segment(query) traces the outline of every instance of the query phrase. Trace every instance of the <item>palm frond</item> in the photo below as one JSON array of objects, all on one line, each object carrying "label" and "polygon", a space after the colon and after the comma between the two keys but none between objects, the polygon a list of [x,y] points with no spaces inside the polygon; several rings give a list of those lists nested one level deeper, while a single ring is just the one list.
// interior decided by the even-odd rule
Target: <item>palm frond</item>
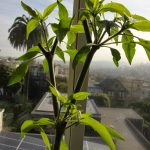
[{"label": "palm frond", "polygon": [[[41,26],[38,26],[30,35],[27,41],[26,36],[26,28],[27,24],[30,20],[32,18],[29,18],[24,15],[21,16],[17,17],[14,21],[14,22],[10,28],[8,30],[9,34],[8,39],[13,47],[18,50],[25,50],[27,48],[31,48],[31,47],[36,45],[41,42],[41,36],[43,36],[43,34],[44,34],[42,29]],[[47,28],[45,23],[44,26],[47,36],[48,36],[48,33]]]}]

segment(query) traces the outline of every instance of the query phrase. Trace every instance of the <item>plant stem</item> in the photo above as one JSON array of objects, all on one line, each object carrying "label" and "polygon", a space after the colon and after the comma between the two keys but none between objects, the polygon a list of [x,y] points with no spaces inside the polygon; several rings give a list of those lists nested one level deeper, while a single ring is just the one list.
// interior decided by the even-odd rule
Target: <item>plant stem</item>
[{"label": "plant stem", "polygon": [[109,37],[105,40],[99,44],[99,48],[100,47],[109,41],[123,32],[126,28],[125,27],[125,22],[122,27],[118,32],[113,35]]},{"label": "plant stem", "polygon": [[58,114],[56,120],[56,122],[59,121],[59,117],[60,117],[61,110],[63,106],[61,103],[59,109]]},{"label": "plant stem", "polygon": [[140,39],[140,38],[134,35],[124,33],[119,35],[122,35],[131,36],[135,38]]},{"label": "plant stem", "polygon": [[83,20],[82,24],[83,24],[84,29],[87,42],[88,43],[92,43],[91,34],[89,30],[89,26],[88,25],[87,20]]},{"label": "plant stem", "polygon": [[[81,88],[84,81],[84,79],[88,70],[93,57],[95,53],[98,48],[97,46],[92,46],[91,50],[87,56],[86,60],[83,67],[78,80],[77,83],[76,87],[75,88],[74,93],[79,92]],[[87,20],[85,20],[83,21],[83,25],[85,33],[85,34],[87,41],[88,45],[90,43],[92,43],[91,35],[90,32],[87,22]],[[75,103],[75,100],[73,100],[73,103]]]},{"label": "plant stem", "polygon": [[[81,72],[79,77],[75,88],[73,92],[76,93],[80,91],[85,78],[87,72],[89,68],[94,55],[97,50],[104,44],[111,39],[120,34],[123,30],[122,28],[120,31],[107,39],[103,42],[102,43],[102,44],[97,45],[93,45],[90,52],[88,54],[86,60],[84,64]],[[61,125],[62,132],[59,131],[59,128],[56,127],[56,134],[55,141],[54,150],[59,150],[60,146],[60,142],[63,134],[65,130],[67,123],[65,119],[68,115],[69,113],[70,107],[69,107],[64,116],[63,123],[64,121],[64,126],[62,127]],[[83,23],[84,28],[87,41],[87,43],[92,43],[91,37],[88,25],[86,20],[84,20]],[[72,99],[72,104],[75,104],[76,100],[74,99]]]},{"label": "plant stem", "polygon": [[[73,93],[79,92],[81,88],[86,74],[88,70],[93,57],[97,49],[97,46],[92,46],[92,48],[87,57],[81,72],[75,88],[73,91]],[[84,19],[82,23],[84,28],[84,29],[87,42],[88,43],[92,43],[92,41],[90,32],[86,18],[85,21]],[[64,121],[66,117],[67,119],[67,117],[69,113],[69,111],[71,107],[69,106],[64,116]],[[72,99],[72,104],[75,104],[76,100],[74,99]]]},{"label": "plant stem", "polygon": [[56,131],[55,138],[54,149],[52,150],[60,150],[61,141],[64,133],[65,131],[66,123],[64,122],[59,123],[59,121],[56,126]]},{"label": "plant stem", "polygon": [[110,48],[111,50],[112,47],[106,45],[105,47],[105,45],[100,47]]},{"label": "plant stem", "polygon": [[[97,46],[92,46],[92,48],[87,57],[82,70],[80,74],[79,78],[77,82],[77,84],[75,88],[74,93],[79,92],[81,88],[85,78],[86,74],[88,70],[93,57],[95,53],[98,48]],[[75,103],[75,101],[72,102]]]},{"label": "plant stem", "polygon": [[[50,56],[52,55],[48,55],[47,59],[49,68],[49,71],[50,81],[53,86],[56,87],[56,82],[54,74],[54,69],[53,58]],[[55,117],[57,117],[59,112],[59,108],[58,101],[56,96],[52,94],[53,101],[54,113]]]},{"label": "plant stem", "polygon": [[55,52],[58,42],[58,41],[57,37],[56,37],[53,45],[51,51],[51,55],[54,56]]},{"label": "plant stem", "polygon": [[[88,70],[93,57],[97,49],[97,46],[92,46],[92,48],[87,57],[81,73],[76,86],[74,90],[74,93],[78,92],[78,90],[79,92],[81,88],[86,74]],[[56,129],[56,134],[55,143],[54,150],[59,150],[59,146],[56,145],[61,143],[58,143],[64,132],[67,124],[66,119],[66,118],[69,114],[69,111],[71,107],[69,107],[66,112],[64,116],[63,122],[64,122],[63,126],[61,126],[61,128],[63,132],[60,132],[62,133],[57,132],[57,126]],[[87,41],[87,43],[92,43],[91,37],[87,22],[85,19],[83,22],[84,30],[86,31],[85,33]],[[75,100],[72,100],[72,103],[75,103]],[[58,137],[59,136],[61,137]]]},{"label": "plant stem", "polygon": [[49,47],[48,44],[46,31],[44,27],[43,22],[41,20],[41,25],[44,33],[45,43],[46,43],[47,51],[49,51]]},{"label": "plant stem", "polygon": [[[104,44],[108,41],[110,40],[121,33],[123,33],[121,32],[125,29],[124,28],[123,26],[120,31],[119,31],[115,34],[110,37],[98,45],[96,46],[92,46],[92,48],[87,57],[85,62],[81,73],[77,82],[76,89],[75,87],[74,93],[79,92],[81,88],[84,81],[85,76],[89,68],[91,62],[94,55],[97,50],[98,49]],[[73,100],[72,102],[74,105],[75,101],[75,100]],[[84,27],[85,31],[86,33],[86,30]],[[88,29],[87,31],[89,31]]]},{"label": "plant stem", "polygon": [[93,21],[94,27],[93,28],[94,30],[93,33],[94,31],[95,43],[99,42],[98,41],[98,36],[96,26],[96,20],[95,16],[93,16]]},{"label": "plant stem", "polygon": [[[59,150],[60,149],[60,145],[61,145],[61,139],[62,139],[63,133],[61,133],[60,129],[57,128],[56,130],[56,133],[55,134],[57,134],[55,136],[54,150]],[[59,127],[60,128],[60,127]]]},{"label": "plant stem", "polygon": [[129,43],[127,44],[132,43],[138,43],[138,41],[130,42],[124,42],[120,41],[118,42],[112,42],[103,44],[102,47],[106,46],[107,45],[116,44],[123,43],[121,44],[125,44]]},{"label": "plant stem", "polygon": [[[56,87],[56,83],[54,73],[54,68],[53,59],[53,55],[51,55],[51,52],[47,52],[41,45],[42,44],[38,44],[39,47],[43,53],[48,63],[49,71],[49,75],[51,84],[55,87]],[[52,94],[53,101],[54,113],[54,114],[56,118],[58,116],[59,108],[57,97]],[[55,49],[57,44],[55,42],[55,47],[53,46],[52,50],[54,50]]]},{"label": "plant stem", "polygon": [[105,30],[101,36],[98,42],[99,44],[101,42],[105,35],[107,31]]},{"label": "plant stem", "polygon": [[[56,83],[54,73],[54,66],[53,62],[54,63],[53,61],[55,50],[57,46],[58,42],[57,37],[55,40],[52,48],[50,52],[49,50],[47,36],[46,31],[44,27],[43,21],[41,21],[41,25],[44,33],[45,43],[46,43],[47,51],[43,48],[41,44],[38,45],[41,50],[46,58],[48,63],[49,71],[49,75],[51,84],[55,87],[56,87]],[[56,96],[52,94],[53,104],[54,109],[54,113],[55,117],[58,117],[59,110],[59,106],[58,103],[57,98]]]}]

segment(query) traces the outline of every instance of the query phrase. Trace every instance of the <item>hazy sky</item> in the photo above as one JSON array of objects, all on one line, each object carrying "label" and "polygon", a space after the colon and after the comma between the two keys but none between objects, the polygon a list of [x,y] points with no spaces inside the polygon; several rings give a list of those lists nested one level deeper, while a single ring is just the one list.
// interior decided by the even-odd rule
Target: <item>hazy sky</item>
[{"label": "hazy sky", "polygon": [[[20,55],[22,54],[13,49],[8,40],[7,41],[8,35],[8,30],[12,24],[15,18],[23,14],[26,14],[20,5],[20,0],[1,0],[0,7],[0,47],[1,51],[0,52],[0,56],[15,56],[15,57]],[[126,5],[127,8],[134,14],[139,14],[148,18],[149,20],[150,18],[150,1],[148,0],[114,0],[112,1],[120,2]],[[42,11],[46,6],[55,1],[56,0],[24,0],[24,2],[25,2],[34,8],[36,8]],[[141,47],[137,47],[137,52],[135,57],[133,63],[139,63],[144,62],[144,63],[148,62],[148,60],[144,51]],[[112,56],[110,54],[109,50],[105,49],[97,54],[94,58],[96,60],[111,60]],[[73,0],[64,0],[64,4],[66,5],[70,12],[71,13],[72,12],[73,4]],[[150,33],[141,33],[137,35],[143,36],[142,37],[150,40]],[[124,55],[124,54],[121,49],[123,48],[119,47],[118,50],[120,50],[122,53],[122,61],[126,62]],[[56,12],[54,12],[52,16],[52,18],[55,18],[56,14]],[[111,0],[106,0],[106,2],[110,1]]]}]

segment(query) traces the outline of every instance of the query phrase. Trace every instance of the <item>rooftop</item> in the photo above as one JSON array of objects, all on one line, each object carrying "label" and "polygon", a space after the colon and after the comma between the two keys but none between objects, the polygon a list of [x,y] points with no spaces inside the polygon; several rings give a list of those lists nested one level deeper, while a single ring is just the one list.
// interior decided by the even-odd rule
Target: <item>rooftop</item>
[{"label": "rooftop", "polygon": [[[45,150],[46,148],[40,135],[38,134],[29,134],[24,138],[26,139],[22,139],[20,133],[8,132],[3,132],[1,133],[0,134],[0,150]],[[101,150],[109,150],[108,146],[104,144],[101,138],[87,138],[85,137],[84,139],[83,150],[98,150],[100,146]],[[54,136],[49,136],[49,137],[52,143],[54,140]]]},{"label": "rooftop", "polygon": [[[53,111],[52,98],[50,93],[48,92],[47,91],[36,106],[31,113],[33,115],[42,115],[46,116],[53,115]],[[96,105],[93,100],[89,100],[87,101],[86,110],[87,112],[91,112],[96,115],[100,115],[99,111],[98,110]]]},{"label": "rooftop", "polygon": [[[117,141],[117,149],[120,150],[148,150],[150,149],[150,145],[149,143],[144,137],[138,129],[133,125],[132,124],[132,129],[128,122],[127,121],[133,120],[133,119],[137,121],[141,121],[142,124],[143,122],[143,118],[137,114],[134,110],[130,109],[111,108],[104,108],[100,107],[99,110],[101,114],[101,118],[102,122],[108,125],[112,126],[124,137],[125,141]],[[138,131],[138,136],[137,134]],[[146,143],[148,144],[145,144]]]},{"label": "rooftop", "polygon": [[[113,127],[124,137],[125,141],[121,141],[117,140],[117,150],[148,150],[150,149],[150,145],[148,141],[146,141],[146,140],[140,131],[141,130],[142,132],[143,122],[143,118],[137,114],[134,110],[130,109],[114,108],[104,108],[100,107],[98,108],[92,100],[88,100],[87,103],[86,111],[89,112],[93,112],[93,114],[97,114],[100,115],[101,113],[101,121],[106,124]],[[53,112],[52,101],[50,93],[46,93],[37,105],[32,112],[32,115],[35,115],[39,117],[42,116],[48,116],[53,115]],[[84,140],[84,149],[91,150],[98,150],[100,145],[105,150],[109,149],[108,148],[102,141],[102,139],[96,137],[92,138],[88,139],[89,140]],[[135,120],[135,125],[134,123]]]}]

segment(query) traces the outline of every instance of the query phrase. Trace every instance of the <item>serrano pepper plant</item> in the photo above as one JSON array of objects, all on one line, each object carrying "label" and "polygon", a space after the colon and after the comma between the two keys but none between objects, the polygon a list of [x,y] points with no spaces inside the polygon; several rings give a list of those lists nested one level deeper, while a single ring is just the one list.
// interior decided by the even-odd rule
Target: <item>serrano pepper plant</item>
[{"label": "serrano pepper plant", "polygon": [[[54,119],[46,118],[42,118],[37,121],[32,120],[28,120],[24,122],[21,128],[21,133],[23,137],[33,128],[38,128],[45,144],[46,144],[47,149],[58,150],[68,149],[63,137],[66,129],[80,124],[87,125],[94,129],[103,139],[112,150],[117,149],[112,139],[113,137],[123,141],[123,138],[114,130],[106,125],[91,118],[90,114],[88,113],[83,114],[81,110],[76,105],[76,101],[86,100],[89,95],[87,92],[80,92],[86,74],[92,61],[94,54],[98,51],[104,50],[102,48],[110,49],[114,63],[118,68],[121,57],[119,50],[113,48],[115,44],[121,44],[129,64],[131,64],[136,51],[136,45],[140,45],[144,48],[149,59],[150,59],[150,41],[141,38],[136,36],[132,33],[135,29],[137,31],[150,32],[150,21],[142,16],[132,14],[125,6],[120,3],[113,2],[105,3],[104,0],[85,0],[85,8],[80,10],[80,16],[77,24],[72,24],[75,17],[69,17],[68,11],[62,3],[62,0],[58,0],[44,9],[43,13],[42,13],[36,9],[33,9],[22,1],[21,2],[23,9],[33,18],[28,22],[26,36],[27,39],[37,26],[41,26],[45,34],[42,38],[42,42],[28,50],[25,54],[16,59],[23,62],[21,64],[12,75],[8,85],[16,84],[21,81],[27,72],[29,64],[34,60],[44,55],[43,67],[49,72],[49,87],[52,94],[54,113]],[[56,84],[54,70],[54,56],[56,55],[62,59],[65,62],[64,52],[69,55],[72,62],[72,66],[74,70],[79,63],[83,63],[83,67],[76,83],[72,95],[65,96],[56,89]],[[47,23],[47,29],[50,25],[56,36],[48,37],[45,30],[44,25],[54,9],[58,10],[58,17],[55,23]],[[76,39],[76,35],[81,33],[85,33],[87,43],[80,49],[78,51],[74,46]],[[55,142],[51,144],[42,126],[53,126],[55,130]],[[62,42],[66,43],[67,50],[62,50],[60,46],[59,46]],[[107,12],[112,14],[108,21],[105,17]],[[67,42],[64,42],[64,37],[67,37]],[[61,113],[62,107],[66,111]]]}]

